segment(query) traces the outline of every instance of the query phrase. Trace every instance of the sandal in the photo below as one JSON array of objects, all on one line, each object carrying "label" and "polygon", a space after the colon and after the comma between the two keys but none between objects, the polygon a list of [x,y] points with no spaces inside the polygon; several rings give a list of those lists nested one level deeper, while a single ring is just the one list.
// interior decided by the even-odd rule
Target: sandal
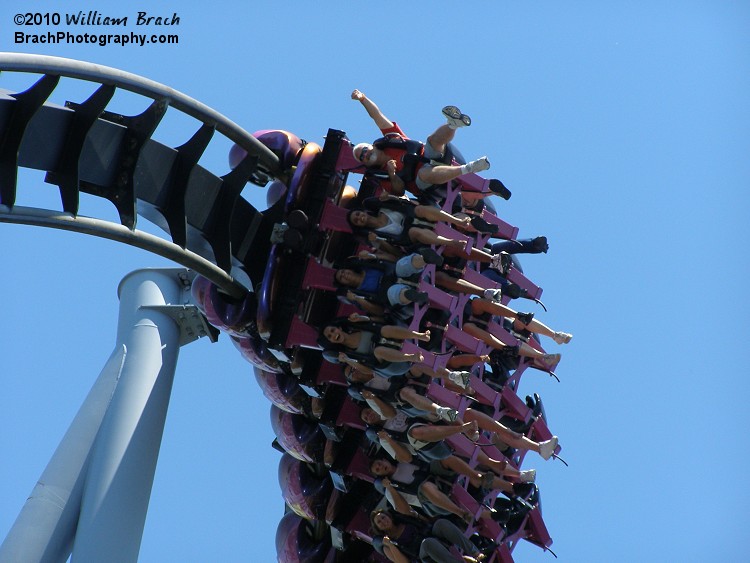
[{"label": "sandal", "polygon": [[561,360],[561,354],[557,353],[555,354],[544,354],[541,359],[542,363],[550,370],[552,370],[558,365]]}]

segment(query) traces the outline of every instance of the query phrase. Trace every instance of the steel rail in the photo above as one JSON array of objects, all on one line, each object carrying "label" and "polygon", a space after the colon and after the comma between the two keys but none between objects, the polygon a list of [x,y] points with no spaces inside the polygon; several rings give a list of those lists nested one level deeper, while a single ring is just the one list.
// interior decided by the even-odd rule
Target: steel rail
[{"label": "steel rail", "polygon": [[166,99],[170,106],[204,123],[215,126],[216,130],[250,153],[259,157],[261,165],[265,167],[274,175],[278,174],[280,165],[278,157],[248,132],[222,114],[200,102],[172,88],[144,77],[107,66],[59,57],[7,52],[0,52],[0,71],[9,71],[56,75],[109,85],[154,99]]},{"label": "steel rail", "polygon": [[133,231],[120,224],[83,216],[74,217],[67,213],[35,208],[16,206],[11,210],[6,206],[0,204],[0,223],[19,224],[44,227],[76,232],[124,243],[156,254],[186,267],[208,279],[232,297],[243,298],[249,290],[213,263],[192,251],[186,250],[175,244],[143,231]]}]

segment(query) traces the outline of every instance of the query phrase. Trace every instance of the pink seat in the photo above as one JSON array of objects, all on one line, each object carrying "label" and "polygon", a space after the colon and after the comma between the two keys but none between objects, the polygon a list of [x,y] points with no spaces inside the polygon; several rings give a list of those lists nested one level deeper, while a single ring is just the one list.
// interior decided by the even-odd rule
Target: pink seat
[{"label": "pink seat", "polygon": [[302,289],[306,290],[311,288],[337,292],[337,288],[334,282],[335,276],[335,269],[323,266],[315,258],[310,258],[307,262],[305,273],[302,284]]},{"label": "pink seat", "polygon": [[520,341],[497,322],[492,321],[487,324],[487,330],[500,341],[507,346],[512,347],[519,345]]},{"label": "pink seat", "polygon": [[469,267],[465,268],[462,276],[464,280],[485,289],[498,288],[499,284],[475,270]]},{"label": "pink seat", "polygon": [[355,171],[361,173],[365,170],[364,165],[355,159],[352,150],[352,143],[347,139],[342,139],[341,146],[336,164],[334,169],[341,171]]},{"label": "pink seat", "polygon": [[366,426],[360,417],[361,410],[360,406],[355,403],[347,394],[343,399],[341,408],[337,417],[336,422],[336,426],[346,426],[365,431]]},{"label": "pink seat", "polygon": [[435,370],[444,367],[449,358],[444,355],[439,355],[422,349],[411,342],[406,341],[403,345],[401,349],[403,353],[421,353],[424,359],[421,363]]},{"label": "pink seat", "polygon": [[457,434],[444,439],[450,445],[456,454],[466,459],[470,466],[474,467],[476,464],[476,460],[480,450],[479,447],[465,436],[461,434]]},{"label": "pink seat", "polygon": [[449,325],[444,334],[444,338],[455,344],[458,349],[467,353],[480,355],[487,349],[487,345],[484,342],[465,332],[453,325]]},{"label": "pink seat", "polygon": [[526,540],[545,549],[552,545],[552,541],[542,517],[540,510],[537,508],[529,513],[529,516],[526,529],[527,533]]},{"label": "pink seat", "polygon": [[457,304],[458,298],[436,287],[426,280],[421,280],[418,287],[418,290],[427,294],[428,296],[429,302],[432,307],[450,311],[454,310]]},{"label": "pink seat", "polygon": [[316,380],[316,384],[319,385],[333,384],[348,387],[349,383],[343,374],[342,365],[325,361],[323,361],[319,368]]},{"label": "pink seat", "polygon": [[479,378],[472,375],[470,385],[474,391],[473,398],[479,402],[486,405],[491,406],[496,410],[499,409],[501,402],[501,395],[495,390]]},{"label": "pink seat", "polygon": [[498,226],[497,236],[508,240],[515,239],[518,234],[519,230],[518,228],[504,221],[485,208],[482,212],[481,217],[487,222]]},{"label": "pink seat", "polygon": [[318,225],[320,229],[351,233],[352,231],[351,226],[347,220],[348,210],[338,206],[330,200],[326,200],[324,206],[322,214]]},{"label": "pink seat", "polygon": [[511,268],[506,277],[507,280],[516,284],[527,291],[527,296],[532,299],[540,299],[542,294],[542,289],[530,281],[525,275],[515,268]]},{"label": "pink seat", "polygon": [[462,233],[452,228],[448,223],[438,222],[433,229],[436,234],[454,240],[462,240],[468,242],[465,250],[468,254],[475,243],[474,237]]},{"label": "pink seat", "polygon": [[524,422],[528,422],[533,414],[532,410],[518,396],[509,386],[505,385],[502,390],[501,395],[501,402],[503,415],[508,415]]},{"label": "pink seat", "polygon": [[440,384],[433,381],[429,385],[425,395],[439,405],[455,409],[462,415],[468,403],[468,399],[448,389]]},{"label": "pink seat", "polygon": [[290,327],[285,344],[286,349],[295,346],[299,346],[316,349],[322,349],[317,342],[318,336],[318,330],[301,320],[298,315],[294,315]]}]

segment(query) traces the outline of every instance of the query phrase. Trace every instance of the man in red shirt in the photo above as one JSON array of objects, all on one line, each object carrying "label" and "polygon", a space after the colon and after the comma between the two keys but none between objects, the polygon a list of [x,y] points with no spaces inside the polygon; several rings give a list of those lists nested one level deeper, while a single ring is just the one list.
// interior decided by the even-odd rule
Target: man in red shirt
[{"label": "man in red shirt", "polygon": [[426,143],[422,144],[409,139],[396,123],[387,118],[376,104],[355,88],[350,97],[360,102],[383,134],[384,138],[374,144],[360,143],[353,148],[354,157],[366,166],[384,169],[388,174],[394,194],[402,195],[405,189],[418,194],[434,185],[443,184],[465,174],[479,172],[490,168],[490,163],[486,156],[463,165],[453,165],[434,162],[444,157],[447,144],[454,138],[456,129],[470,125],[472,120],[455,106],[446,106],[442,111],[448,122],[439,127],[427,139]]}]

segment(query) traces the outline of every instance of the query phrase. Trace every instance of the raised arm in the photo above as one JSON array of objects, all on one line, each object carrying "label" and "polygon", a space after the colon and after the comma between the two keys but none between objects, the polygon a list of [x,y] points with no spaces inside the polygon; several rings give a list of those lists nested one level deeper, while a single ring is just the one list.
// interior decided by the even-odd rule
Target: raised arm
[{"label": "raised arm", "polygon": [[371,390],[364,390],[360,393],[367,403],[382,419],[386,420],[394,418],[397,414],[396,409],[391,405],[378,398]]},{"label": "raised arm", "polygon": [[365,94],[356,89],[351,93],[351,98],[360,102],[379,129],[386,129],[393,126],[393,122],[384,115],[375,103],[370,100]]},{"label": "raised arm", "polygon": [[408,463],[412,461],[413,457],[406,447],[392,438],[388,432],[384,430],[377,431],[377,435],[381,445],[397,462],[404,462]]},{"label": "raised arm", "polygon": [[385,497],[394,509],[399,513],[411,516],[417,516],[414,510],[400,493],[395,488],[389,479],[386,477],[381,480],[386,493]]}]

